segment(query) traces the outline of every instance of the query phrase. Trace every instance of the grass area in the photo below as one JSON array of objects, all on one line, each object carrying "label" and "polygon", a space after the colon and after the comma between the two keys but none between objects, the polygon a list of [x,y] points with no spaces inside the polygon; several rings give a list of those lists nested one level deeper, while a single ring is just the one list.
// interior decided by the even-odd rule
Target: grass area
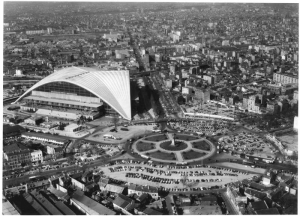
[{"label": "grass area", "polygon": [[171,145],[172,142],[170,141],[165,141],[167,142],[163,142],[160,146],[161,148],[171,151],[179,151],[184,149],[187,148],[187,144],[182,142],[177,141],[175,142],[175,146]]},{"label": "grass area", "polygon": [[146,154],[147,156],[163,160],[176,160],[176,158],[174,154],[175,153],[168,153],[157,151],[152,153]]},{"label": "grass area", "polygon": [[194,150],[191,150],[187,152],[183,152],[182,155],[185,160],[187,160],[196,159],[204,156],[205,154],[206,156],[206,153],[193,151]]},{"label": "grass area", "polygon": [[145,140],[149,141],[158,142],[159,141],[166,140],[169,138],[164,134],[159,134],[161,135],[157,135],[146,137]]},{"label": "grass area", "polygon": [[200,140],[202,141],[193,142],[192,144],[194,148],[202,150],[206,150],[209,151],[211,149],[209,144],[204,140]]},{"label": "grass area", "polygon": [[140,141],[140,143],[139,141],[136,145],[138,151],[142,152],[150,150],[155,148],[155,145],[152,143],[145,143]]},{"label": "grass area", "polygon": [[189,135],[181,134],[177,134],[173,137],[176,139],[178,139],[188,141],[199,139],[200,138]]}]

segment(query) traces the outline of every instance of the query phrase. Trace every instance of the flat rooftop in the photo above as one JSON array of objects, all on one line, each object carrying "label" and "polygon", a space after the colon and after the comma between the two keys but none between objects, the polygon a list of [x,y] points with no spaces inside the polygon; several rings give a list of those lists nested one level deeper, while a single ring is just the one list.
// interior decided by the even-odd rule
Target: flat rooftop
[{"label": "flat rooftop", "polygon": [[29,132],[23,132],[22,135],[24,135],[32,137],[38,137],[42,138],[55,140],[57,141],[64,142],[70,139],[66,137],[62,137],[57,135],[54,136],[54,135],[39,133]]},{"label": "flat rooftop", "polygon": [[70,124],[66,126],[65,129],[65,130],[68,129],[75,129],[79,127],[80,127],[80,125],[74,124]]},{"label": "flat rooftop", "polygon": [[87,103],[76,101],[66,100],[50,98],[41,97],[37,96],[31,96],[33,95],[26,97],[23,99],[36,100],[48,102],[59,103],[71,105],[81,106],[85,106],[94,108],[98,108],[98,107],[103,105],[103,103],[95,104],[97,103]]},{"label": "flat rooftop", "polygon": [[[74,108],[75,109],[69,108],[52,108],[51,106],[43,105],[36,105],[36,108],[41,109],[49,110],[50,112],[50,110],[62,113],[62,114],[65,113],[71,113],[85,115],[89,115],[95,113],[97,113],[97,111],[90,111],[78,110]],[[51,116],[52,115],[46,114],[42,114],[44,113],[37,112],[37,114],[42,115],[47,115]]]}]

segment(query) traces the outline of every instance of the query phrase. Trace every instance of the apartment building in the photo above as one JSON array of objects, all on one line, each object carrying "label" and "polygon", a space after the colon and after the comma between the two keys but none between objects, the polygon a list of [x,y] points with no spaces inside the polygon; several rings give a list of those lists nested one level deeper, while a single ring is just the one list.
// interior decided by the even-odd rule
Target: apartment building
[{"label": "apartment building", "polygon": [[32,158],[31,156],[31,152],[29,148],[20,144],[11,144],[13,145],[6,146],[5,145],[3,149],[4,153],[3,155],[4,159],[4,169],[8,170],[11,169],[21,168],[23,166],[32,164],[31,163]]},{"label": "apartment building", "polygon": [[274,73],[273,76],[273,81],[277,82],[278,83],[288,84],[291,83],[298,83],[298,77],[293,75],[280,73]]}]

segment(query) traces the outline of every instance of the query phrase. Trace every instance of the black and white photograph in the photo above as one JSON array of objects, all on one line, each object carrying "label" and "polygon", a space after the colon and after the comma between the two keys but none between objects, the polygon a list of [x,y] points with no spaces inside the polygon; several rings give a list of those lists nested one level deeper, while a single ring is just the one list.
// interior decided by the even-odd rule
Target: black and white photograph
[{"label": "black and white photograph", "polygon": [[299,44],[299,1],[168,1],[120,1],[75,1],[10,1],[1,2],[2,22],[3,113],[2,124],[2,215],[298,215],[298,197],[298,114]]}]

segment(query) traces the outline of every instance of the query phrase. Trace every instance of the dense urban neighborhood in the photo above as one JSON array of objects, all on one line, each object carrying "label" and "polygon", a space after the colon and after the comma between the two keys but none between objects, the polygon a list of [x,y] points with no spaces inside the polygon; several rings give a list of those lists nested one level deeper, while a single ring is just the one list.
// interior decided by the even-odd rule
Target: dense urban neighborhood
[{"label": "dense urban neighborhood", "polygon": [[299,3],[246,3],[122,2],[21,2],[5,1],[4,5],[3,42],[3,183],[2,215],[9,215],[243,215],[257,215],[298,214],[298,147]]}]

